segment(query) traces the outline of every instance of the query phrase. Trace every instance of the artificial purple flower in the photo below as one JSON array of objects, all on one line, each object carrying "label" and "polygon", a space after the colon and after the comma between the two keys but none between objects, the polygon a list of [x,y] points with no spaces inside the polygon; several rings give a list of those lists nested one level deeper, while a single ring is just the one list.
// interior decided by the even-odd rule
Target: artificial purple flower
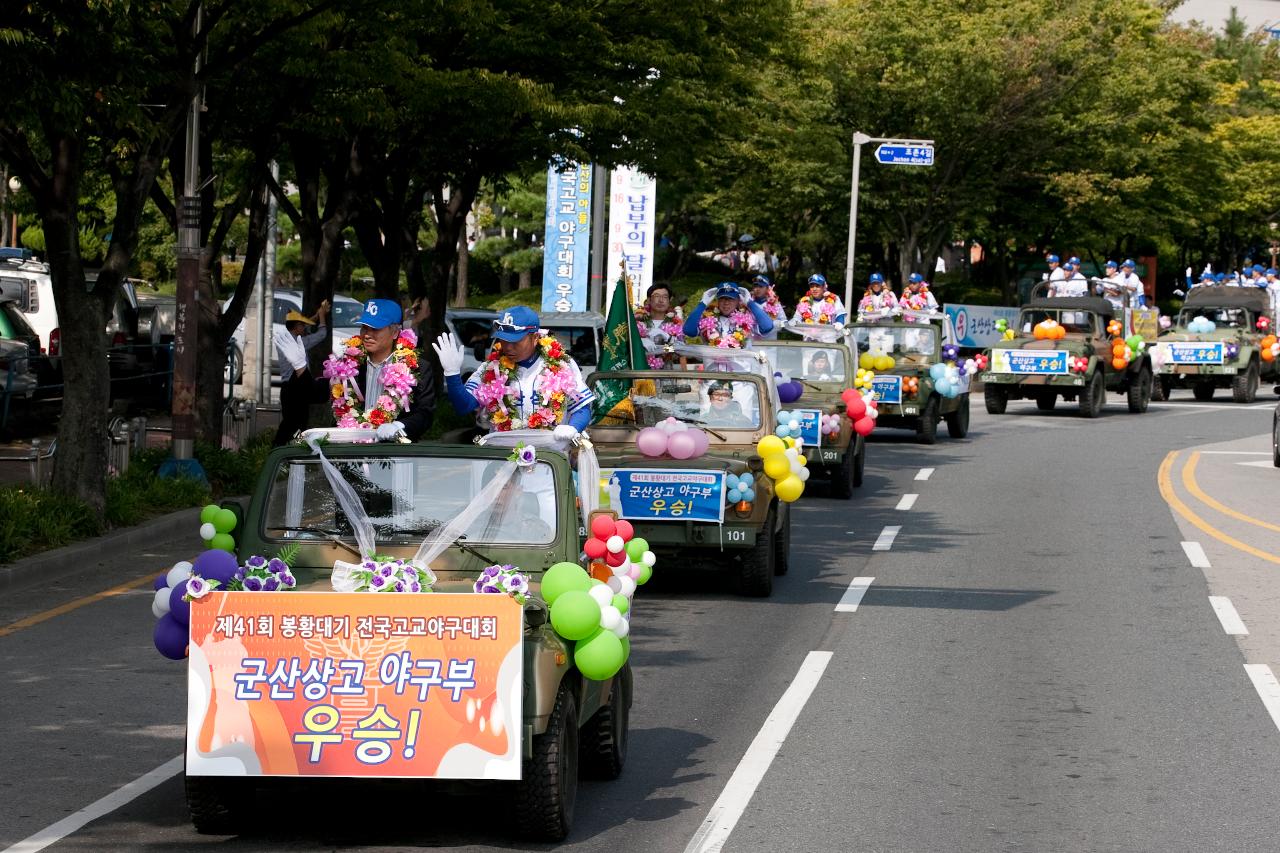
[{"label": "artificial purple flower", "polygon": [[266,565],[268,570],[274,574],[279,574],[288,570],[288,565],[282,560],[278,558],[272,558]]},{"label": "artificial purple flower", "polygon": [[243,568],[238,568],[232,577],[232,581],[241,581],[244,579],[245,575]]},{"label": "artificial purple flower", "polygon": [[411,581],[409,587],[410,591],[414,593],[418,593],[422,591],[422,585],[417,581]]},{"label": "artificial purple flower", "polygon": [[527,578],[519,573],[513,573],[504,577],[503,581],[503,585],[508,593],[517,594],[523,594],[528,592],[529,586]]},{"label": "artificial purple flower", "polygon": [[524,467],[531,467],[536,461],[536,451],[534,447],[530,446],[521,446],[516,449],[515,458],[517,465]]},{"label": "artificial purple flower", "polygon": [[501,573],[502,567],[495,565],[484,568],[483,577],[486,578],[496,578]]},{"label": "artificial purple flower", "polygon": [[254,555],[247,558],[245,565],[252,568],[259,568],[266,564],[266,559],[259,555]]},{"label": "artificial purple flower", "polygon": [[405,565],[400,568],[400,574],[403,579],[407,581],[414,581],[418,580],[418,572],[413,566]]},{"label": "artificial purple flower", "polygon": [[279,575],[278,578],[280,585],[282,589],[291,589],[295,587],[297,583],[296,578],[286,570]]},{"label": "artificial purple flower", "polygon": [[209,584],[202,578],[198,576],[192,576],[186,583],[186,597],[193,600],[203,598],[211,589]]},{"label": "artificial purple flower", "polygon": [[378,569],[378,574],[385,578],[390,578],[394,576],[395,572],[395,567],[390,564],[385,564]]},{"label": "artificial purple flower", "polygon": [[245,591],[263,591],[263,582],[259,577],[249,576],[244,579],[243,583]]},{"label": "artificial purple flower", "polygon": [[404,581],[396,581],[394,585],[394,591],[399,593],[406,592],[406,587]]},{"label": "artificial purple flower", "polygon": [[362,563],[362,568],[372,571],[377,569],[377,564],[371,560],[367,560]]},{"label": "artificial purple flower", "polygon": [[263,591],[276,591],[279,587],[279,578],[272,576],[265,579],[263,583]]},{"label": "artificial purple flower", "polygon": [[479,591],[486,594],[502,594],[504,591],[498,586],[486,583]]},{"label": "artificial purple flower", "polygon": [[386,587],[387,581],[385,577],[379,574],[374,574],[369,581],[370,588],[374,590],[380,590]]}]

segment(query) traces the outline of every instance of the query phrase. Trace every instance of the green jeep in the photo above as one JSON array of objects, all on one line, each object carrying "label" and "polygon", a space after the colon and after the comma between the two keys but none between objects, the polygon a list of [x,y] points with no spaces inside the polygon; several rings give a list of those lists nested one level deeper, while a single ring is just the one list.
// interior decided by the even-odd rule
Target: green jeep
[{"label": "green jeep", "polygon": [[[849,348],[843,341],[837,343],[833,333],[831,343],[814,340],[762,340],[754,343],[753,348],[766,356],[773,371],[801,384],[804,390],[798,400],[784,405],[787,410],[806,414],[804,452],[811,470],[823,472],[829,479],[831,497],[850,499],[854,489],[862,485],[866,458],[866,439],[853,431],[851,421],[844,416],[845,406],[840,394],[852,387],[856,371],[855,363]],[[841,417],[840,433],[823,435],[818,424],[820,415],[835,414]]]},{"label": "green jeep", "polygon": [[[608,779],[619,777],[626,757],[633,682],[629,664],[610,680],[592,681],[575,670],[572,645],[551,628],[548,608],[539,595],[541,575],[554,563],[580,561],[587,521],[578,510],[574,472],[567,453],[539,447],[535,463],[512,480],[430,564],[438,577],[435,593],[473,593],[476,578],[487,565],[511,564],[531,577],[531,594],[523,609],[523,724],[518,736],[523,758],[521,780],[514,784],[511,818],[520,835],[531,839],[558,840],[567,836],[572,823],[580,766],[584,775]],[[460,515],[513,454],[510,447],[485,446],[493,437],[476,446],[422,443],[326,444],[323,451],[357,496],[373,527],[379,555],[409,559],[426,536]],[[298,548],[293,563],[300,591],[328,592],[336,561],[360,561],[352,522],[343,511],[317,457],[305,446],[291,445],[272,451],[249,502],[224,501],[237,516],[238,556],[270,555],[289,545]],[[236,832],[254,812],[252,783],[270,780],[211,776],[186,776],[186,794],[195,828],[202,833]],[[423,615],[431,616],[433,594],[418,594]],[[435,782],[440,785],[475,785],[470,779],[461,783]]]},{"label": "green jeep", "polygon": [[944,314],[903,311],[876,319],[865,316],[845,329],[860,366],[874,365],[875,357],[892,358],[893,366],[883,369],[868,366],[875,374],[872,389],[876,394],[878,412],[877,427],[899,428],[916,431],[918,442],[928,445],[936,443],[939,422],[945,420],[949,436],[962,439],[967,435],[970,419],[970,376],[960,376],[959,392],[953,396],[945,396],[937,392],[930,368],[943,363],[942,347],[955,345],[955,337],[949,317]]},{"label": "green jeep", "polygon": [[[987,351],[988,365],[982,376],[986,409],[991,414],[1004,414],[1009,399],[1032,399],[1041,411],[1053,411],[1058,398],[1079,402],[1079,412],[1086,418],[1097,417],[1105,405],[1107,391],[1125,393],[1130,413],[1147,412],[1153,389],[1152,361],[1148,350],[1129,361],[1123,370],[1113,367],[1112,338],[1107,329],[1118,313],[1109,301],[1100,297],[1047,297],[1034,295],[1021,309],[1015,328],[1016,338]],[[1055,340],[1033,336],[1036,325],[1051,319],[1063,327],[1066,336]],[[1084,364],[1083,373],[1072,366]]]},{"label": "green jeep", "polygon": [[[668,370],[601,372],[587,379],[599,399],[619,401],[588,430],[600,460],[601,508],[618,509],[659,556],[677,558],[681,568],[702,564],[711,568],[723,568],[728,557],[736,570],[741,594],[764,597],[772,593],[773,576],[785,574],[789,565],[790,505],[777,499],[755,448],[760,439],[773,433],[778,406],[776,389],[761,354],[736,352],[718,365],[694,365],[681,358]],[[710,442],[707,452],[695,458],[677,459],[670,455],[646,456],[637,447],[638,432],[670,418],[704,430]],[[727,476],[739,477],[748,472],[753,476],[754,500],[728,504]],[[703,504],[694,512],[684,492],[693,481],[703,481],[715,496],[715,505]],[[674,484],[660,495],[644,483],[658,484],[667,479]],[[746,367],[753,362],[758,370],[727,370],[723,367]],[[685,472],[670,476],[663,471]]]},{"label": "green jeep", "polygon": [[[1211,401],[1217,388],[1231,388],[1233,401],[1239,403],[1254,402],[1261,381],[1280,382],[1280,361],[1263,361],[1260,357],[1260,341],[1274,329],[1274,317],[1268,291],[1254,287],[1203,286],[1190,290],[1172,328],[1161,333],[1156,345],[1160,350],[1158,377],[1161,391],[1166,397],[1171,389],[1190,387],[1197,401]],[[1214,324],[1211,331],[1193,325],[1200,317]],[[1262,316],[1272,321],[1267,330],[1258,330],[1257,323]]]}]

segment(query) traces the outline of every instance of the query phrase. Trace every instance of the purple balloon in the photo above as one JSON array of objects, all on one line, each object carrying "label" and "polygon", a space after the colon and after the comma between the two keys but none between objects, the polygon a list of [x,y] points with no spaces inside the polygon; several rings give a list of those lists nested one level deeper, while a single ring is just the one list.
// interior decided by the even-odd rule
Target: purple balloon
[{"label": "purple balloon", "polygon": [[697,446],[696,440],[687,430],[675,432],[669,437],[667,451],[673,458],[682,460],[690,458],[695,454]]},{"label": "purple balloon", "polygon": [[636,441],[637,446],[641,453],[649,457],[660,456],[667,451],[668,439],[666,433],[655,427],[646,427],[638,433]]},{"label": "purple balloon", "polygon": [[170,598],[170,613],[184,626],[188,625],[190,610],[190,602],[183,600],[186,593],[186,582],[184,581],[171,589]]},{"label": "purple balloon", "polygon": [[153,583],[153,590],[157,591],[166,587],[167,587],[167,572],[163,572],[158,575]]},{"label": "purple balloon", "polygon": [[196,558],[193,564],[194,573],[205,579],[218,581],[221,587],[225,587],[240,567],[234,555],[226,551],[218,549],[211,549],[203,552]]},{"label": "purple balloon", "polygon": [[785,404],[791,403],[800,398],[803,391],[803,386],[799,383],[794,381],[778,385],[778,390],[780,401]]},{"label": "purple balloon", "polygon": [[693,457],[699,457],[705,454],[709,447],[709,436],[704,430],[697,428],[692,428],[686,431],[693,436],[696,446]]},{"label": "purple balloon", "polygon": [[186,657],[189,639],[187,626],[177,621],[172,614],[166,614],[156,622],[153,633],[153,638],[156,648],[163,656],[172,660],[181,660]]}]

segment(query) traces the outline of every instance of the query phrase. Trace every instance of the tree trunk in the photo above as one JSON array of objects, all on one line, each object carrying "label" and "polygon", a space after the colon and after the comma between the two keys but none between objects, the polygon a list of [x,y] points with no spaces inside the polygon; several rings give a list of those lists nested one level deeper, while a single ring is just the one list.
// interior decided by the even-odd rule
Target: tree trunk
[{"label": "tree trunk", "polygon": [[469,255],[467,230],[465,226],[460,230],[457,246],[456,277],[454,305],[458,307],[464,307],[468,304],[469,282]]},{"label": "tree trunk", "polygon": [[532,287],[532,270],[523,269],[518,272],[518,290],[526,290]]},{"label": "tree trunk", "polygon": [[448,297],[450,272],[453,267],[460,233],[465,227],[466,219],[479,188],[480,181],[478,177],[467,175],[457,184],[447,184],[442,180],[437,180],[433,188],[432,201],[437,225],[435,242],[428,282],[428,296],[430,308],[430,336],[432,340],[443,331],[444,314]]}]

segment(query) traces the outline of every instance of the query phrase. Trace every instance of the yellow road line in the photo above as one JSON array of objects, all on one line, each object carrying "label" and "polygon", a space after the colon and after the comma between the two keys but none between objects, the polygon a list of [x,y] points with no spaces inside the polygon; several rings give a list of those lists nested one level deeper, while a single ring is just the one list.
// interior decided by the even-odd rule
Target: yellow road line
[{"label": "yellow road line", "polygon": [[0,627],[0,637],[6,636],[93,603],[128,592],[154,580],[157,572],[153,571],[143,576],[97,593],[79,598],[42,612],[24,618]]},{"label": "yellow road line", "polygon": [[1160,466],[1158,474],[1158,484],[1160,492],[1165,501],[1180,515],[1190,523],[1213,538],[1239,550],[1268,562],[1280,564],[1280,558],[1260,550],[1220,532],[1190,509],[1175,493],[1170,473],[1173,463],[1179,452],[1174,450],[1166,455]]},{"label": "yellow road line", "polygon": [[1237,511],[1223,504],[1206,494],[1199,486],[1194,475],[1195,469],[1201,455],[1199,451],[1194,451],[1190,456],[1183,469],[1182,477],[1183,483],[1189,492],[1203,503],[1224,514],[1242,521],[1273,531],[1280,532],[1280,526],[1252,517]]}]

